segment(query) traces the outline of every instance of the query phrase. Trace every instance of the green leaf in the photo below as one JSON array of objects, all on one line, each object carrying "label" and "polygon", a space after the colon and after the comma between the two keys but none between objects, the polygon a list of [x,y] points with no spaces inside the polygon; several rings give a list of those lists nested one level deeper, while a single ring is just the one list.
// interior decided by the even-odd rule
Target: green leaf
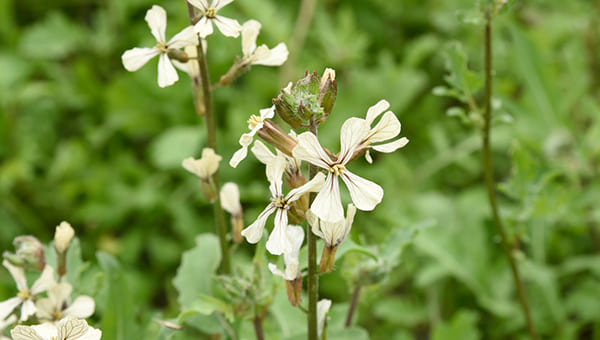
[{"label": "green leaf", "polygon": [[200,298],[191,304],[191,307],[185,310],[180,314],[178,319],[178,323],[181,324],[185,322],[193,316],[197,314],[208,315],[212,314],[214,312],[219,312],[225,315],[225,316],[231,323],[234,320],[233,307],[229,305],[224,301],[214,297],[206,295],[202,295]]},{"label": "green leaf", "polygon": [[202,130],[198,127],[180,126],[170,128],[154,139],[150,147],[150,154],[153,164],[160,169],[167,169],[180,168],[183,160],[188,157],[194,157],[197,153],[203,137]]},{"label": "green leaf", "polygon": [[457,339],[464,340],[476,340],[481,339],[481,335],[477,327],[478,316],[475,312],[463,310],[454,315],[451,321],[442,322],[435,327],[431,339],[434,340],[453,340]]},{"label": "green leaf", "polygon": [[47,15],[45,19],[28,28],[25,32],[21,40],[20,48],[21,52],[26,58],[49,59],[59,59],[77,51],[84,46],[85,32],[82,27],[70,21],[69,18],[60,12],[52,12]]}]

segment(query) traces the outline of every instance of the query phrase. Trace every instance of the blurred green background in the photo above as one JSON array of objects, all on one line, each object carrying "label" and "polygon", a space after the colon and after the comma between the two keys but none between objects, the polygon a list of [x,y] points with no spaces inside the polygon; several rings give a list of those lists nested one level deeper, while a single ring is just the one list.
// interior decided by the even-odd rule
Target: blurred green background
[{"label": "blurred green background", "polygon": [[[173,281],[183,251],[193,247],[195,235],[213,231],[211,207],[202,197],[196,178],[180,168],[182,158],[199,155],[205,139],[203,120],[194,113],[190,80],[183,72],[175,85],[161,90],[156,83],[156,58],[134,74],[123,69],[120,56],[128,48],[155,44],[143,17],[152,4],[162,5],[168,12],[167,38],[189,24],[184,1],[112,0],[1,0],[0,9],[0,246],[9,251],[14,236],[32,233],[44,242],[51,241],[55,225],[69,220],[80,238],[83,257],[93,263],[80,291],[100,295],[98,317],[116,308],[129,311],[122,316],[131,330],[124,333],[106,331],[104,339],[127,339],[127,334],[153,333],[152,316],[174,316],[178,309]],[[284,76],[279,68],[255,66],[231,87],[215,90],[222,180],[240,184],[247,225],[262,211],[268,197],[263,166],[251,157],[234,170],[227,165],[249,116],[268,106],[281,88],[310,70],[337,69],[338,99],[332,115],[320,130],[321,143],[337,151],[339,126],[348,116],[361,116],[380,99],[386,99],[404,126],[401,135],[411,139],[406,147],[392,154],[377,154],[373,166],[360,159],[352,163],[353,171],[380,184],[385,190],[384,200],[373,213],[358,212],[351,238],[360,244],[380,244],[392,231],[425,223],[433,225],[421,231],[404,253],[401,262],[379,284],[364,289],[355,323],[367,329],[373,339],[525,339],[526,333],[507,264],[491,222],[480,164],[480,136],[476,129],[445,113],[459,102],[432,94],[432,88],[445,84],[447,47],[461,41],[470,68],[479,73],[482,62],[482,27],[474,0],[330,0],[318,2],[304,46]],[[498,104],[492,142],[503,218],[522,252],[520,263],[535,323],[547,339],[600,339],[600,184],[598,177],[600,154],[599,28],[600,0],[516,1],[494,21],[494,96]],[[263,23],[259,41],[271,47],[292,37],[299,1],[236,1],[222,11],[241,22],[253,18]],[[98,249],[115,256],[120,262],[121,305],[104,302],[95,253]],[[240,41],[215,34],[208,38],[208,56],[213,82],[226,71],[240,51]],[[332,299],[335,305],[346,306],[351,292],[338,271],[322,276],[321,295]],[[0,271],[0,299],[14,295],[14,286],[6,271]],[[251,254],[252,247],[246,244],[236,251]]]}]

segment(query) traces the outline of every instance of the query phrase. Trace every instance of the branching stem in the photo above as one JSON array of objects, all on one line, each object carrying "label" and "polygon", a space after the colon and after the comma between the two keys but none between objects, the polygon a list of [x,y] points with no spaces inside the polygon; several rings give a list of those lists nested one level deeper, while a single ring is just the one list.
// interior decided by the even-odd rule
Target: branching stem
[{"label": "branching stem", "polygon": [[499,212],[495,191],[495,183],[493,170],[490,144],[491,134],[491,121],[492,79],[491,28],[491,14],[488,10],[486,13],[486,22],[484,30],[484,65],[485,73],[484,122],[482,138],[482,151],[484,175],[490,205],[493,217],[493,221],[497,231],[501,238],[502,247],[510,265],[519,300],[526,322],[529,334],[531,340],[537,340],[538,338],[536,330],[532,320],[529,306],[516,261],[512,253],[514,249],[509,243]]}]

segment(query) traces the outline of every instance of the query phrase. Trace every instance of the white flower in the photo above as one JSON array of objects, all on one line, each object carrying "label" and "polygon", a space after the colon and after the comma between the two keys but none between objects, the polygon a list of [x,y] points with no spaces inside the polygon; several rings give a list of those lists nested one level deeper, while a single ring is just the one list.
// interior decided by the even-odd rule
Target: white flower
[{"label": "white flower", "polygon": [[342,125],[340,137],[341,150],[338,156],[333,159],[324,151],[316,136],[310,132],[304,132],[298,136],[298,143],[292,152],[295,157],[328,170],[328,174],[324,185],[311,206],[311,210],[322,220],[330,222],[336,222],[343,219],[343,210],[340,195],[338,177],[342,179],[348,188],[353,202],[357,209],[370,212],[382,200],[383,190],[380,186],[370,181],[358,176],[347,170],[346,165],[352,158],[359,143],[367,137],[370,129],[365,120],[356,118],[350,118]]},{"label": "white flower", "polygon": [[39,277],[30,288],[28,288],[24,269],[20,267],[13,266],[8,261],[4,260],[2,263],[10,272],[16,283],[18,291],[17,296],[9,299],[0,303],[0,320],[4,320],[14,309],[21,305],[20,318],[21,321],[25,321],[30,316],[36,313],[37,309],[33,301],[34,297],[52,287],[55,283],[53,272],[53,268],[47,265],[46,266]]},{"label": "white flower", "polygon": [[56,250],[60,253],[64,253],[69,246],[70,242],[74,235],[74,230],[68,222],[62,221],[60,225],[56,227],[54,239],[55,245]]},{"label": "white flower", "polygon": [[86,321],[82,319],[64,319],[56,325],[50,323],[46,323],[39,325],[27,326],[19,325],[12,329],[11,333],[13,340],[97,340],[101,339],[102,332],[88,325]]},{"label": "white flower", "polygon": [[299,254],[304,238],[304,232],[302,227],[294,225],[289,225],[287,231],[288,239],[291,241],[292,245],[291,251],[282,253],[284,254],[285,272],[280,271],[275,264],[269,262],[268,267],[274,275],[280,276],[286,280],[292,281],[299,277]]},{"label": "white flower", "polygon": [[212,148],[204,148],[202,152],[202,157],[199,159],[195,159],[192,157],[187,158],[182,161],[182,166],[188,171],[194,174],[203,180],[207,180],[217,171],[220,160],[221,161],[222,157],[216,154]]},{"label": "white flower", "polygon": [[4,336],[3,332],[6,327],[12,324],[16,321],[17,321],[17,317],[15,315],[11,315],[10,317],[4,320],[0,320],[0,340],[12,340],[8,337]]},{"label": "white flower", "polygon": [[[251,150],[257,159],[262,163],[266,165],[269,161],[276,157],[276,155],[272,153],[266,145],[259,140],[256,140]],[[282,154],[286,160],[288,168],[286,168],[286,171],[294,172],[299,170],[301,166],[301,160],[297,159],[294,157],[290,157],[282,153],[278,150],[276,150],[278,155]],[[297,141],[297,136],[292,130],[289,135],[295,140]]]},{"label": "white flower", "polygon": [[213,33],[212,23],[214,23],[217,27],[225,36],[232,37],[238,37],[241,27],[237,20],[231,19],[216,14],[220,9],[233,1],[234,0],[213,0],[209,7],[208,0],[186,0],[191,4],[200,10],[202,17],[194,26],[195,31],[203,38]]},{"label": "white flower", "polygon": [[332,301],[327,299],[323,299],[317,302],[317,325],[318,337],[321,338],[322,333],[326,319],[326,314],[328,313],[332,303]]},{"label": "white flower", "polygon": [[255,20],[249,20],[243,24],[241,33],[242,39],[242,51],[243,53],[242,64],[247,65],[281,66],[287,59],[288,53],[287,46],[283,43],[280,43],[272,49],[270,49],[264,44],[257,47],[256,42],[261,26],[259,22]]},{"label": "white flower", "polygon": [[[368,136],[360,144],[359,148],[362,147],[368,148],[365,155],[366,160],[370,163],[373,163],[368,149],[372,148],[373,149],[380,152],[390,153],[406,145],[409,141],[405,136],[392,142],[374,145],[373,144],[394,138],[400,133],[401,125],[399,121],[392,111],[387,111],[375,126],[369,132]],[[381,100],[376,104],[369,108],[365,120],[371,126],[376,118],[389,108],[390,104],[385,100]]]},{"label": "white flower", "polygon": [[268,163],[266,169],[267,177],[270,183],[269,189],[272,195],[270,204],[261,212],[256,221],[242,231],[242,235],[251,243],[257,243],[261,238],[267,218],[274,212],[276,212],[274,228],[270,235],[266,245],[267,250],[274,255],[279,255],[292,250],[292,243],[287,234],[288,221],[287,212],[293,202],[300,198],[306,192],[319,190],[323,184],[324,176],[320,173],[308,182],[300,187],[293,189],[284,197],[282,191],[282,178],[286,165],[285,159],[281,156],[278,156]]},{"label": "white flower", "polygon": [[346,218],[336,222],[319,221],[315,215],[309,211],[307,214],[307,219],[313,233],[323,239],[329,247],[334,247],[340,244],[345,238],[350,231],[356,211],[356,207],[349,203],[347,210],[347,216]]},{"label": "white flower", "polygon": [[229,163],[234,168],[245,158],[247,154],[247,150],[248,146],[252,143],[254,135],[263,127],[265,119],[269,119],[274,117],[274,111],[275,107],[273,105],[272,107],[263,109],[260,110],[260,116],[252,115],[248,121],[248,127],[251,131],[242,135],[239,140],[239,144],[243,147],[235,152],[231,159]]},{"label": "white flower", "polygon": [[95,303],[91,297],[83,295],[76,298],[71,304],[67,304],[67,301],[72,291],[72,286],[64,281],[55,285],[47,291],[48,298],[39,299],[36,304],[38,318],[45,320],[56,321],[66,318],[86,318],[90,316],[94,313]]},{"label": "white flower", "polygon": [[167,42],[165,38],[166,22],[166,11],[158,5],[154,5],[151,9],[147,11],[145,18],[151,30],[152,34],[157,40],[157,45],[151,48],[134,48],[126,51],[122,56],[122,61],[125,68],[129,71],[136,71],[144,65],[151,59],[159,54],[158,71],[158,83],[160,87],[170,86],[179,79],[177,73],[168,56],[168,49],[179,49],[189,45],[198,45],[198,39],[192,25],[184,29]]},{"label": "white flower", "polygon": [[240,203],[240,196],[238,187],[235,183],[229,182],[223,185],[220,192],[220,197],[222,208],[231,214],[231,215],[238,216],[242,214],[242,207]]},{"label": "white flower", "polygon": [[[186,62],[182,62],[175,59],[171,60],[174,66],[182,71],[187,73],[192,79],[200,79],[200,71],[199,64],[197,58],[198,54],[198,50],[197,45],[189,45],[184,47],[184,51],[190,59]],[[206,45],[206,40],[202,39],[201,41],[202,45],[202,49],[206,54],[207,43]]]}]

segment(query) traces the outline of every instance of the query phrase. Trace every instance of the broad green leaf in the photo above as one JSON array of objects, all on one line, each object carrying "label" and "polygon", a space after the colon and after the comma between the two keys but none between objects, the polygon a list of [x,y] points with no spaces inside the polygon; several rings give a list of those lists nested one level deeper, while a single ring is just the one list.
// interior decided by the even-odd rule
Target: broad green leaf
[{"label": "broad green leaf", "polygon": [[209,315],[216,312],[222,313],[231,323],[234,319],[233,310],[233,306],[229,305],[224,301],[214,297],[207,295],[201,295],[199,299],[192,303],[190,308],[184,310],[180,315],[178,319],[178,323],[182,324],[196,314]]},{"label": "broad green leaf", "polygon": [[463,310],[454,315],[452,320],[443,322],[437,325],[433,330],[431,340],[453,340],[457,339],[464,340],[476,340],[481,339],[481,334],[477,326],[477,324],[479,317],[475,312]]},{"label": "broad green leaf", "polygon": [[187,126],[170,127],[155,139],[151,146],[151,158],[155,166],[161,169],[181,168],[182,160],[188,157],[198,158],[199,147],[203,138],[203,131],[199,126],[195,127]]}]

